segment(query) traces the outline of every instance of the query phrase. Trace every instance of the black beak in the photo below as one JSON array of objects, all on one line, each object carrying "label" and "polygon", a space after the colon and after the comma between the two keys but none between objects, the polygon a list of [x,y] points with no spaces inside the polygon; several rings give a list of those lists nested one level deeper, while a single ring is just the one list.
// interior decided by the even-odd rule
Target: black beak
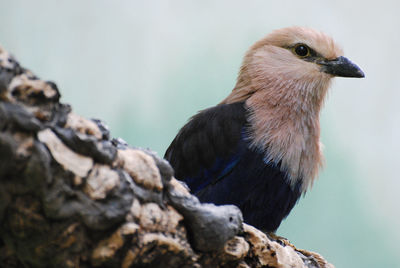
[{"label": "black beak", "polygon": [[343,77],[350,77],[361,78],[365,77],[365,76],[363,72],[357,65],[353,63],[348,59],[345,57],[341,56],[337,58],[332,60],[324,60],[320,62],[318,62],[321,66],[321,70],[326,73],[336,76]]}]

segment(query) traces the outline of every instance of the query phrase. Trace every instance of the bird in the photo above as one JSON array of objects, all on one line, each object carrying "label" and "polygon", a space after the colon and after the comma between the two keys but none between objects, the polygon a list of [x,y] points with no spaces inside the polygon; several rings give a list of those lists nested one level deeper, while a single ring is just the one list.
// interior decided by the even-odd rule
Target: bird
[{"label": "bird", "polygon": [[242,211],[244,222],[266,232],[274,233],[298,201],[311,187],[323,165],[324,161],[320,139],[320,128],[319,115],[329,88],[334,77],[348,77],[361,78],[365,76],[359,67],[343,55],[343,49],[328,35],[312,28],[296,26],[274,30],[249,48],[244,57],[234,88],[228,96],[215,106],[199,111],[182,127],[166,151],[164,158],[169,161],[175,172],[175,176],[186,184],[201,202],[218,204],[235,204]]}]

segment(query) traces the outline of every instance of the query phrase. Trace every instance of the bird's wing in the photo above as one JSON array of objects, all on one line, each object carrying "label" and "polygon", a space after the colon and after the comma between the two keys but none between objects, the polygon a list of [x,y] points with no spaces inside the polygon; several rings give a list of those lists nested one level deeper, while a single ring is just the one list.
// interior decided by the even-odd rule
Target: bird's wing
[{"label": "bird's wing", "polygon": [[246,129],[247,124],[246,117],[246,109],[242,103],[219,105],[203,111],[194,116],[180,131],[166,152],[165,158],[170,162],[174,169],[177,178],[186,182],[194,194],[196,194],[202,202],[209,202],[217,204],[235,204],[241,209],[246,222],[268,231],[276,230],[283,218],[287,216],[301,194],[301,180],[295,185],[291,186],[286,177],[286,173],[280,169],[281,165],[265,161],[265,152],[250,147]]},{"label": "bird's wing", "polygon": [[169,147],[166,152],[165,157],[171,164],[175,171],[175,176],[179,179],[184,180],[195,194],[208,185],[213,183],[227,174],[232,170],[239,160],[240,156],[240,143],[243,130],[246,124],[246,110],[243,103],[234,103],[232,104],[222,104],[202,111],[192,117],[189,121],[179,132]]}]

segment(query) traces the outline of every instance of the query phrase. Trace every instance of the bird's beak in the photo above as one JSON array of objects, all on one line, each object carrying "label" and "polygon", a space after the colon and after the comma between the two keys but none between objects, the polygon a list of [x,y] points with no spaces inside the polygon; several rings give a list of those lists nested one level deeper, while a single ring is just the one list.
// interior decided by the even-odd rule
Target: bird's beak
[{"label": "bird's beak", "polygon": [[365,77],[364,72],[355,64],[345,57],[341,56],[337,58],[332,60],[323,60],[317,63],[321,65],[321,70],[326,73],[336,76],[343,77],[350,77],[361,78]]}]

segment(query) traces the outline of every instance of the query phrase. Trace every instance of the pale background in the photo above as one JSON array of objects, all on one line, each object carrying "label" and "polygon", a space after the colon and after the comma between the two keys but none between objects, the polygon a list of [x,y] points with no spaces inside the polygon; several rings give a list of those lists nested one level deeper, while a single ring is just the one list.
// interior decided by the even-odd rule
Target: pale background
[{"label": "pale background", "polygon": [[317,1],[210,1],[121,1],[70,1],[38,0],[34,1],[0,0],[0,43],[11,52],[27,67],[43,78],[55,81],[61,90],[63,102],[72,103],[74,111],[87,117],[101,118],[109,125],[114,137],[121,137],[132,145],[151,148],[161,156],[179,129],[195,111],[217,104],[233,87],[243,54],[250,45],[273,29],[295,25],[310,26],[324,31],[333,36],[345,51],[345,55],[358,64],[366,74],[366,79],[336,79],[322,114],[322,140],[325,144],[326,166],[312,190],[303,198],[278,230],[278,234],[287,237],[298,247],[319,252],[337,267],[400,267],[400,213],[400,183],[398,174],[400,145],[400,81],[399,76],[400,22],[398,1]]}]

